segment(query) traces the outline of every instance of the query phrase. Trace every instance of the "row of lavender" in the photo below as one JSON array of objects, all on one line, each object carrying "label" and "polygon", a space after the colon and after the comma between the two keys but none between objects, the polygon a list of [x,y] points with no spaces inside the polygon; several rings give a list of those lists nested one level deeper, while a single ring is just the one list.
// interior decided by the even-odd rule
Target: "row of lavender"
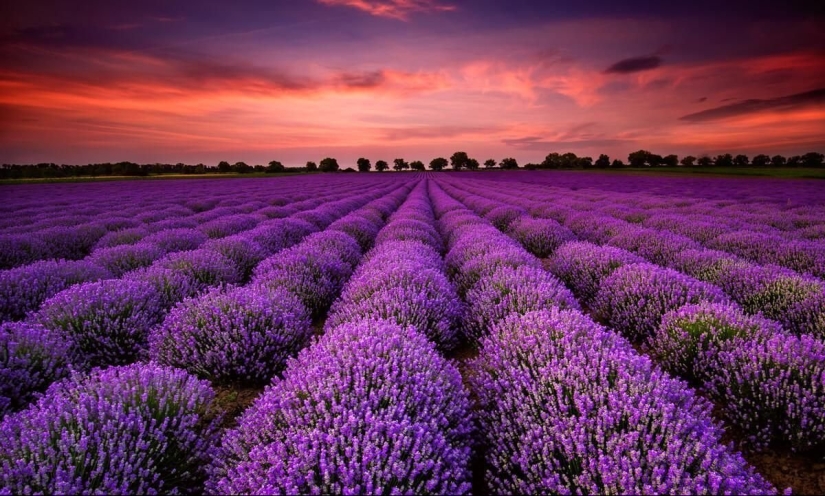
[{"label": "row of lavender", "polygon": [[[320,193],[326,191],[319,189],[317,197],[288,203],[283,196],[271,200],[286,206],[261,208],[253,214],[239,214],[235,211],[220,207],[187,217],[160,220],[161,230],[151,233],[155,228],[124,227],[104,235],[86,258],[78,261],[60,259],[37,262],[10,270],[0,271],[0,321],[17,320],[39,307],[41,303],[61,290],[78,283],[117,277],[154,263],[164,264],[158,261],[174,252],[203,248],[223,254],[239,263],[242,277],[248,274],[250,260],[242,260],[238,245],[250,238],[264,250],[264,255],[282,248],[284,241],[280,231],[305,231],[308,223],[318,225],[318,214],[314,209],[326,202],[339,200],[345,203],[350,192],[361,186],[357,183],[341,185],[343,191],[332,195]],[[181,228],[180,221],[210,213],[210,219]],[[139,204],[148,202],[150,198],[132,199]],[[247,191],[241,188],[240,195],[245,196]],[[68,229],[83,230],[83,225],[77,227]],[[290,215],[292,220],[282,220]],[[169,220],[176,222],[170,227]],[[237,237],[243,231],[245,236]],[[175,196],[171,190],[169,197]]]},{"label": "row of lavender", "polygon": [[[161,321],[168,310],[185,298],[194,296],[214,286],[242,282],[261,259],[300,241],[304,237],[388,190],[379,191],[329,202],[315,209],[296,214],[315,219],[315,225],[296,218],[268,221],[245,233],[211,241],[203,248],[172,253],[160,258],[149,267],[132,271],[117,280],[104,271],[88,271],[110,277],[96,282],[77,281],[54,269],[72,263],[63,261],[40,263],[0,273],[0,292],[8,309],[30,308],[45,300],[38,312],[29,314],[29,322],[3,325],[2,341],[9,365],[2,372],[11,379],[3,382],[0,392],[0,410],[18,409],[55,379],[66,375],[71,366],[82,368],[104,365],[123,364],[146,357],[148,331]],[[352,219],[339,220],[336,229],[352,230]]]},{"label": "row of lavender", "polygon": [[238,427],[226,433],[207,490],[226,494],[383,493],[403,492],[456,494],[468,492],[471,422],[468,397],[456,367],[437,352],[454,346],[462,305],[443,272],[440,238],[432,227],[432,211],[422,182],[378,234],[375,247],[367,254],[331,310],[324,335],[288,364],[282,378],[276,379],[241,419]]},{"label": "row of lavender", "polygon": [[[301,193],[295,193],[296,185],[286,181],[239,182],[211,181],[196,181],[135,183],[124,189],[122,183],[79,185],[40,185],[53,191],[38,191],[21,186],[4,189],[4,204],[0,209],[3,216],[0,231],[0,269],[10,268],[40,260],[55,259],[77,260],[85,257],[94,250],[135,243],[145,239],[151,243],[159,240],[163,244],[164,236],[156,233],[172,229],[187,229],[200,231],[184,233],[197,239],[221,237],[254,227],[258,222],[290,216],[299,211],[315,208],[330,194],[330,183],[308,180],[300,184]],[[364,186],[363,180],[337,179],[334,189],[337,196]]]},{"label": "row of lavender", "polygon": [[[795,182],[774,184],[751,180],[750,191],[752,196],[736,200],[726,199],[706,200],[670,194],[658,195],[642,192],[628,193],[609,193],[588,188],[575,191],[556,187],[551,183],[542,183],[542,174],[529,178],[533,184],[517,183],[527,189],[540,188],[542,196],[554,199],[545,214],[564,215],[557,209],[607,214],[643,227],[670,231],[713,249],[727,251],[758,263],[772,263],[822,278],[825,270],[825,206],[822,202],[822,193],[816,189],[817,184]],[[784,189],[788,196],[787,201],[778,202],[764,195],[771,193],[767,188]],[[734,196],[736,192],[730,191],[728,196]]]},{"label": "row of lavender", "polygon": [[[197,298],[186,299],[169,313],[162,325],[149,330],[149,350],[153,363],[94,370],[90,376],[79,374],[50,388],[39,402],[20,413],[7,416],[0,427],[4,434],[0,465],[3,469],[2,486],[15,492],[41,491],[52,492],[138,492],[199,490],[206,474],[205,462],[213,459],[219,435],[216,422],[207,422],[214,397],[209,384],[183,372],[163,365],[177,365],[203,378],[218,382],[236,379],[264,382],[282,367],[285,359],[308,342],[311,311],[325,312],[314,288],[326,290],[330,302],[360,257],[362,246],[368,247],[384,219],[395,209],[409,189],[393,187],[395,191],[334,222],[328,218],[328,230],[310,235],[298,245],[260,263],[250,286],[218,288]],[[380,192],[363,196],[381,196]]]},{"label": "row of lavender", "polygon": [[480,430],[486,450],[486,480],[493,492],[514,493],[698,493],[707,492],[766,493],[774,489],[748,467],[744,460],[721,443],[722,432],[711,420],[711,405],[697,397],[687,385],[668,376],[635,350],[625,339],[593,322],[579,311],[579,304],[561,282],[543,270],[537,258],[432,183],[431,195],[449,250],[445,260],[467,302],[466,335],[480,343],[480,355],[471,363],[470,386],[479,399]]},{"label": "row of lavender", "polygon": [[[675,271],[645,262],[641,255],[657,261],[655,249],[668,244],[639,235],[640,240],[621,234],[607,240],[612,244],[628,243],[635,253],[617,247],[572,241],[573,233],[553,220],[531,218],[525,211],[448,186],[454,194],[479,209],[527,248],[543,256],[550,254],[548,268],[563,280],[595,315],[632,340],[643,344],[665,369],[688,379],[725,405],[726,418],[745,431],[755,448],[788,443],[796,450],[820,449],[825,443],[825,347],[821,340],[806,334],[796,336],[785,331],[776,322],[765,319],[758,311],[771,309],[769,299],[762,294],[747,300],[728,288],[736,284],[753,284],[756,278],[744,271],[725,266],[718,268],[718,274],[733,282],[721,288]],[[504,196],[511,204],[534,209],[538,205],[521,193],[519,198]],[[588,220],[590,226],[610,226],[610,218]],[[772,287],[777,297],[790,297],[787,287]],[[495,192],[481,188],[483,197],[496,196]],[[760,267],[744,262],[746,268],[759,273]],[[672,247],[672,253],[679,257],[678,249]],[[743,305],[734,304],[729,296]]]}]

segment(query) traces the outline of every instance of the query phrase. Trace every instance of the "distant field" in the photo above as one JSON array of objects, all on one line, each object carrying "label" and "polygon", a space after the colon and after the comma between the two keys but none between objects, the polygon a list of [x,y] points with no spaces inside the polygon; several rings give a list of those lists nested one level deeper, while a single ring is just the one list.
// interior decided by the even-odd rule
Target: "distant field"
[{"label": "distant field", "polygon": [[143,176],[110,176],[88,177],[41,178],[0,179],[0,185],[7,184],[27,184],[50,183],[72,183],[118,181],[180,179],[215,179],[281,177],[308,174],[303,172],[272,174],[257,172],[245,174],[234,173],[216,174],[162,174]]},{"label": "distant field", "polygon": [[671,168],[657,169],[631,168],[620,170],[610,171],[618,174],[629,173],[658,174],[680,174],[703,175],[744,176],[755,176],[800,179],[825,179],[825,168],[772,168],[750,167],[723,167],[719,168],[711,167],[695,167],[693,168]]}]

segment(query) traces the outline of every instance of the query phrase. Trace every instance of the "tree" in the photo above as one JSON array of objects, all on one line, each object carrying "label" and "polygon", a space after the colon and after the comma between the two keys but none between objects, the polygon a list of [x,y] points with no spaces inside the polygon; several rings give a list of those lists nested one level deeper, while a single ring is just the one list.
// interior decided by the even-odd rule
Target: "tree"
[{"label": "tree", "polygon": [[766,166],[770,163],[771,159],[768,155],[762,154],[754,156],[751,162],[752,166],[762,167]]},{"label": "tree", "polygon": [[454,170],[459,170],[467,165],[469,158],[466,152],[459,151],[454,153],[450,158],[450,164]]},{"label": "tree", "polygon": [[674,154],[670,154],[662,158],[662,165],[668,167],[674,167],[678,166],[679,163],[678,156]]},{"label": "tree", "polygon": [[492,168],[496,166],[496,162],[495,160],[491,158],[492,159],[487,159],[484,163],[485,168]]},{"label": "tree", "polygon": [[684,157],[683,157],[680,162],[681,165],[687,167],[692,167],[694,166],[697,159],[695,156],[689,155]]},{"label": "tree", "polygon": [[218,172],[222,173],[226,173],[231,172],[232,168],[232,166],[226,161],[220,161],[218,165]]},{"label": "tree", "polygon": [[658,167],[663,165],[663,157],[657,154],[649,153],[646,161],[648,167]]},{"label": "tree", "polygon": [[749,159],[747,155],[741,154],[739,154],[735,156],[733,160],[733,164],[737,166],[745,166],[749,165]]},{"label": "tree", "polygon": [[429,166],[431,170],[436,171],[440,171],[444,169],[448,164],[448,160],[442,157],[438,157],[431,160]]},{"label": "tree", "polygon": [[480,166],[479,161],[474,158],[469,158],[466,163],[465,165],[467,169],[472,170],[478,170]]},{"label": "tree", "polygon": [[714,160],[714,165],[717,167],[729,167],[733,165],[733,158],[731,154],[719,154]]},{"label": "tree", "polygon": [[708,167],[712,165],[713,165],[713,160],[708,156],[701,156],[697,161],[697,165],[701,167]]},{"label": "tree", "polygon": [[577,167],[579,167],[583,169],[589,169],[593,168],[593,161],[592,157],[586,156],[584,157],[579,157],[577,161]]},{"label": "tree", "polygon": [[620,159],[614,159],[611,163],[610,167],[616,169],[620,168],[624,168],[625,166],[624,162]]},{"label": "tree", "polygon": [[786,165],[790,167],[797,167],[801,165],[802,161],[802,157],[798,155],[788,157]]},{"label": "tree", "polygon": [[392,162],[394,163],[393,168],[396,171],[400,171],[405,169],[409,167],[409,165],[405,162],[403,158],[397,158]]},{"label": "tree", "polygon": [[382,160],[378,160],[375,165],[375,167],[378,172],[382,172],[388,169],[388,164],[386,161]]},{"label": "tree", "polygon": [[248,173],[253,171],[253,168],[244,162],[240,161],[235,163],[232,167],[233,171],[239,173]]},{"label": "tree", "polygon": [[285,171],[285,167],[281,162],[275,160],[271,161],[270,161],[266,170],[267,173],[276,173],[283,172]]},{"label": "tree", "polygon": [[499,164],[500,168],[505,170],[514,169],[518,169],[518,164],[515,158],[509,157],[501,160]]},{"label": "tree", "polygon": [[631,167],[644,167],[648,162],[648,157],[652,154],[648,151],[644,150],[639,150],[628,155],[628,162]]},{"label": "tree", "polygon": [[557,152],[552,152],[546,156],[544,160],[541,164],[541,168],[550,169],[556,169],[560,168],[562,162],[561,157]]},{"label": "tree", "polygon": [[609,167],[610,165],[610,159],[608,155],[604,154],[600,154],[599,158],[595,161],[594,166],[598,168],[604,169]]},{"label": "tree", "polygon": [[806,167],[821,167],[825,160],[825,156],[821,153],[813,152],[809,152],[802,156],[802,164]]},{"label": "tree", "polygon": [[319,164],[319,170],[322,172],[334,172],[339,169],[339,165],[335,158],[325,157]]},{"label": "tree", "polygon": [[524,165],[524,169],[527,170],[536,170],[540,168],[540,164],[532,163],[528,163]]},{"label": "tree", "polygon": [[779,167],[784,166],[786,162],[786,158],[784,156],[780,155],[776,155],[771,158],[771,165],[775,167]]},{"label": "tree", "polygon": [[358,172],[369,172],[371,168],[371,164],[369,159],[361,157],[357,161]]},{"label": "tree", "polygon": [[306,170],[312,172],[312,171],[316,171],[318,168],[317,164],[316,163],[312,161],[308,161],[306,164]]},{"label": "tree", "polygon": [[409,163],[409,167],[413,170],[418,171],[424,171],[425,169],[425,164],[421,161],[417,160]]},{"label": "tree", "polygon": [[565,169],[577,167],[578,163],[578,158],[576,154],[571,152],[561,155],[561,168],[565,168]]}]

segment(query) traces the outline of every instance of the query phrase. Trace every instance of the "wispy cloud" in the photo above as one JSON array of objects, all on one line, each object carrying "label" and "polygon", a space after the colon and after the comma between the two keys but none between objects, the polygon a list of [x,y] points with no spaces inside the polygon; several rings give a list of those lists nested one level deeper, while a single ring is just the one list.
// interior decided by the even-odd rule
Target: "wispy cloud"
[{"label": "wispy cloud", "polygon": [[813,105],[825,105],[825,87],[805,92],[768,99],[750,99],[735,103],[725,105],[682,116],[679,120],[691,122],[700,122],[713,121],[768,111],[780,111],[791,110]]},{"label": "wispy cloud", "polygon": [[452,11],[456,10],[455,5],[443,4],[436,0],[318,0],[321,4],[332,6],[345,6],[355,8],[375,16],[391,18],[404,21],[408,20],[410,15],[414,13],[422,13]]},{"label": "wispy cloud", "polygon": [[617,62],[608,67],[604,72],[607,74],[626,74],[649,70],[657,68],[662,64],[662,59],[657,56],[644,56],[642,57],[637,57],[624,59]]}]

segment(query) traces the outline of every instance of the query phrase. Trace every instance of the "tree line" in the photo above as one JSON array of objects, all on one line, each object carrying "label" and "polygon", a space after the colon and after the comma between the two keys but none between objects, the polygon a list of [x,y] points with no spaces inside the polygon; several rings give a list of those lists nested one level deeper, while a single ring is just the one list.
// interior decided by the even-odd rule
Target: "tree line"
[{"label": "tree line", "polygon": [[[243,162],[230,163],[222,160],[215,167],[201,164],[142,164],[127,162],[74,165],[44,163],[23,165],[7,164],[0,165],[0,179],[87,177],[122,176],[142,176],[172,174],[220,174],[235,173],[239,174],[260,173],[270,174],[316,172],[356,172],[351,166],[342,170],[336,158],[326,157],[318,162],[308,161],[304,167],[287,167],[277,160],[270,161],[267,165],[250,165]],[[629,154],[626,162],[620,159],[612,159],[604,153],[595,160],[588,156],[580,157],[571,152],[562,154],[554,152],[547,155],[541,163],[527,163],[522,167],[527,170],[546,169],[612,169],[635,168],[698,167],[823,167],[825,155],[815,152],[791,156],[759,154],[751,158],[743,154],[720,154],[714,157],[689,155],[681,158],[674,154],[663,156],[644,150],[639,150]],[[361,157],[355,163],[358,172],[385,171],[391,168],[396,171],[423,171],[427,170],[440,171],[449,168],[456,170],[503,169],[521,169],[515,158],[507,157],[500,161],[490,158],[481,163],[462,151],[457,151],[449,158],[439,157],[432,159],[427,166],[421,160],[407,161],[402,158],[393,159],[391,166],[386,160],[378,160],[373,164],[369,159]]]}]

